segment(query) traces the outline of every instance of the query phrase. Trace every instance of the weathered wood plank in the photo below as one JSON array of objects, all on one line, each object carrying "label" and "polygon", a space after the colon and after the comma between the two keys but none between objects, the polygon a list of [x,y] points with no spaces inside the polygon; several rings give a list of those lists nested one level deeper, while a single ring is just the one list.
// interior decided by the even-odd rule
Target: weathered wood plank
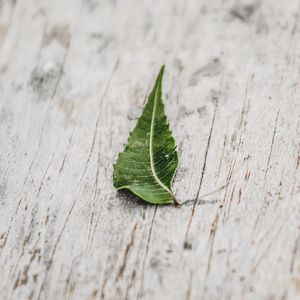
[{"label": "weathered wood plank", "polygon": [[[92,0],[2,1],[0,12],[0,232],[0,299],[297,299],[300,294],[300,213],[299,198],[300,188],[299,61],[299,1],[205,1],[149,1],[127,0],[96,1]],[[112,166],[135,123],[136,109],[142,106],[161,64],[166,64],[164,90],[166,110],[179,147],[180,167],[175,182],[175,195],[181,202],[199,197],[202,201],[179,207],[157,207],[140,204],[130,197],[117,193],[112,184]]]}]

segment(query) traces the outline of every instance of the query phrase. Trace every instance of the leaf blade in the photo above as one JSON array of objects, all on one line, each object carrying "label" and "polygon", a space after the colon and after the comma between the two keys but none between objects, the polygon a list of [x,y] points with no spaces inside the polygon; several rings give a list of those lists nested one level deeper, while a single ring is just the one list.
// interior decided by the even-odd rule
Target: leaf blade
[{"label": "leaf blade", "polygon": [[114,172],[113,177],[115,186],[118,190],[127,189],[148,203],[157,204],[167,204],[176,203],[172,190],[172,184],[178,165],[178,156],[175,141],[172,135],[164,110],[164,105],[162,99],[162,82],[164,70],[164,66],[162,66],[149,97],[143,112],[132,132],[131,132],[126,146],[124,152],[120,153],[118,160],[114,167]]}]

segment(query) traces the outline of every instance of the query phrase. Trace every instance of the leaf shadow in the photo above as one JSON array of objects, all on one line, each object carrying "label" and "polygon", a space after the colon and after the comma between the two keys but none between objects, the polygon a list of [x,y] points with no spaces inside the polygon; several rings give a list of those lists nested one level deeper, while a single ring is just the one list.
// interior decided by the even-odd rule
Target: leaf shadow
[{"label": "leaf shadow", "polygon": [[[121,190],[117,191],[117,198],[127,206],[132,207],[138,205],[146,208],[147,207],[155,206],[156,204],[147,203],[147,202],[141,199],[128,190],[124,189],[125,190]],[[165,207],[169,207],[180,208],[185,206],[200,205],[213,205],[222,202],[222,200],[216,199],[214,199],[210,200],[201,198],[199,199],[194,199],[186,200],[177,204],[172,204],[160,205],[158,206]]]},{"label": "leaf shadow", "polygon": [[125,190],[118,190],[117,193],[117,198],[124,203],[124,205],[136,206],[136,205],[144,207],[152,206],[153,205],[149,204],[143,200],[138,197],[128,190],[124,189]]}]

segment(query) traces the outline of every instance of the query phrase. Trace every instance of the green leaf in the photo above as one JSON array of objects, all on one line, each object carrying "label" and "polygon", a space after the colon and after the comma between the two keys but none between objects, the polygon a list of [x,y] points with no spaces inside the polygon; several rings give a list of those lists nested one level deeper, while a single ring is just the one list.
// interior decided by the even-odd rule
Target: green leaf
[{"label": "green leaf", "polygon": [[152,204],[177,204],[174,196],[172,192],[172,184],[178,164],[178,156],[175,141],[169,128],[169,125],[164,110],[164,105],[162,101],[162,81],[164,70],[164,66],[162,66],[143,112],[129,138],[126,146],[124,152],[120,153],[117,163],[114,166],[114,171],[113,178],[115,187],[119,190],[126,189],[130,191],[145,201]]}]

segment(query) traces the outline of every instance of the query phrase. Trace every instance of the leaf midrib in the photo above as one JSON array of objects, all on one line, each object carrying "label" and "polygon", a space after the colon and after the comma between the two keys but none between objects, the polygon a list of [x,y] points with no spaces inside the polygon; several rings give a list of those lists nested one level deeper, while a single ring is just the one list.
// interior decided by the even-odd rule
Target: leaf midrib
[{"label": "leaf midrib", "polygon": [[160,76],[158,83],[157,81],[157,86],[155,91],[153,108],[151,121],[150,132],[150,149],[149,153],[150,157],[150,164],[152,173],[154,178],[161,187],[165,190],[170,193],[171,197],[172,195],[172,193],[170,189],[165,185],[164,185],[158,177],[156,173],[154,165],[153,148],[153,142],[154,128],[156,112],[157,102],[159,88],[161,84],[161,78]]}]

